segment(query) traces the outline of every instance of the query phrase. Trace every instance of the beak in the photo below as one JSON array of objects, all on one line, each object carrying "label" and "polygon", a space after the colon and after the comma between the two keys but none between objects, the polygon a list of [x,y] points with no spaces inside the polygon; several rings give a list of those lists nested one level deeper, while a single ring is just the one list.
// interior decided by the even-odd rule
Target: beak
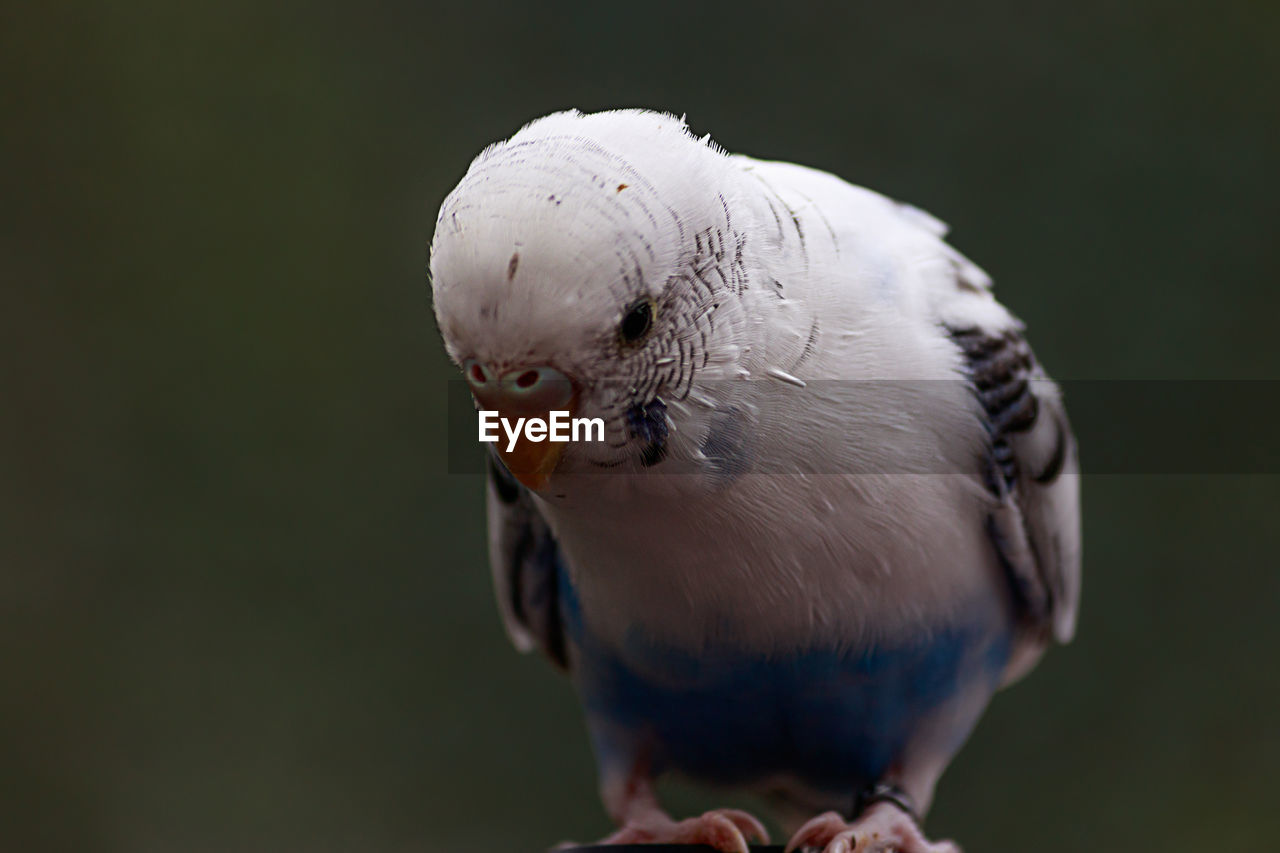
[{"label": "beak", "polygon": [[[553,442],[548,439],[538,442],[530,441],[522,432],[511,452],[507,450],[508,439],[504,435],[498,448],[498,452],[503,462],[515,478],[528,488],[535,491],[544,487],[558,464],[564,448],[564,442]],[[542,412],[536,416],[545,419],[549,418],[549,412]],[[574,417],[574,409],[571,405],[567,409],[570,418]],[[511,417],[499,409],[499,417]]]},{"label": "beak", "polygon": [[[517,480],[530,489],[535,491],[543,487],[555,469],[563,452],[565,442],[550,440],[549,430],[544,432],[541,441],[531,441],[524,427],[532,418],[549,425],[551,412],[567,412],[570,420],[576,416],[579,393],[577,385],[557,369],[545,366],[515,368],[497,376],[483,364],[472,361],[463,366],[474,397],[481,409],[496,411],[501,420],[496,448],[503,463]],[[513,447],[506,429],[515,429],[521,423],[518,436]]]}]

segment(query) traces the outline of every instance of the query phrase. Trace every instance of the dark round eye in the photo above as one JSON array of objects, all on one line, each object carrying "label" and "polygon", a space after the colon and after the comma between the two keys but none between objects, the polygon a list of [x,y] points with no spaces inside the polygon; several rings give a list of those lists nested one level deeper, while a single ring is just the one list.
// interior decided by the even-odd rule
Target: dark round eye
[{"label": "dark round eye", "polygon": [[622,321],[620,331],[622,338],[627,342],[635,342],[644,336],[651,329],[653,309],[652,303],[646,299],[637,302],[630,307]]}]

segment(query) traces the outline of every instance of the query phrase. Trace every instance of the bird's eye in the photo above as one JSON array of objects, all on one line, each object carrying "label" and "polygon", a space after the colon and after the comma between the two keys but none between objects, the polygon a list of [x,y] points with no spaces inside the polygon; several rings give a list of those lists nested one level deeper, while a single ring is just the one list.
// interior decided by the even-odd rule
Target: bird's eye
[{"label": "bird's eye", "polygon": [[645,299],[635,303],[629,308],[620,325],[620,333],[624,341],[631,343],[638,341],[649,331],[652,325],[653,313],[653,306],[651,300]]}]

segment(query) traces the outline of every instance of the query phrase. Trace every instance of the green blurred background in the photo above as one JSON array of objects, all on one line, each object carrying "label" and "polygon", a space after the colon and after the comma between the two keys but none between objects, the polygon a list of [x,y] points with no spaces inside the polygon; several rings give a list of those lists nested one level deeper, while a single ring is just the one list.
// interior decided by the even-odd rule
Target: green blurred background
[{"label": "green blurred background", "polygon": [[[508,648],[490,598],[478,477],[446,474],[443,406],[450,370],[431,320],[424,264],[437,205],[481,147],[552,109],[645,105],[677,112],[732,150],[814,164],[923,207],[952,222],[954,242],[994,274],[1002,299],[1028,322],[1041,359],[1061,378],[1278,378],[1280,3],[855,3],[794,8],[782,4],[300,3],[61,2],[6,4],[0,14],[0,276],[0,851],[528,851],[606,831],[577,705],[565,680]],[[998,700],[944,780],[928,827],[977,851],[1273,850],[1280,832],[1279,477],[1112,475],[1086,479],[1086,585],[1079,639]],[[1122,411],[1079,427],[1097,434],[1127,429]],[[713,801],[679,789],[682,809]]]}]

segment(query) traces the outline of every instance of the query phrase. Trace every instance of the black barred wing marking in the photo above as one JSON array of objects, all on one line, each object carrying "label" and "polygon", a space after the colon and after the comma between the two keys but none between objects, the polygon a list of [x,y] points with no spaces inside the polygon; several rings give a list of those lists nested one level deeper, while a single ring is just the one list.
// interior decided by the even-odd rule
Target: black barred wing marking
[{"label": "black barred wing marking", "polygon": [[1028,430],[1035,424],[1039,411],[1038,399],[1031,390],[1029,382],[1035,365],[1031,349],[1016,329],[993,334],[979,329],[950,330],[951,336],[965,355],[967,368],[986,417],[985,423],[992,440],[992,465],[988,470],[988,487],[999,496],[1012,488],[1017,478],[1018,462],[1009,445],[1010,434]]},{"label": "black barred wing marking", "polygon": [[490,563],[500,610],[511,641],[522,651],[540,650],[558,667],[565,669],[569,667],[561,609],[562,570],[560,549],[547,523],[538,510],[532,497],[490,452],[487,497]]},{"label": "black barred wing marking", "polygon": [[1016,327],[994,330],[975,327],[947,329],[964,357],[964,363],[979,404],[989,438],[987,463],[984,469],[986,486],[998,501],[987,523],[1025,623],[1037,633],[1051,634],[1062,642],[1070,639],[1074,631],[1080,579],[1080,543],[1077,465],[1075,446],[1058,389],[1039,367],[1020,329]]}]

